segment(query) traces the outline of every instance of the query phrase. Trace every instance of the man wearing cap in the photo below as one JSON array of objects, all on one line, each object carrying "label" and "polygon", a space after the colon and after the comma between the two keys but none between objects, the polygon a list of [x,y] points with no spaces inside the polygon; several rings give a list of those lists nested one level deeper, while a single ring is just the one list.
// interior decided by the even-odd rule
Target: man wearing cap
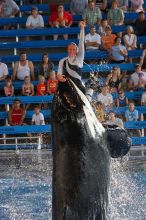
[{"label": "man wearing cap", "polygon": [[90,31],[85,37],[85,42],[86,50],[90,51],[97,50],[98,50],[101,44],[101,39],[100,35],[96,33],[96,28],[97,27],[93,26],[91,28],[90,26]]},{"label": "man wearing cap", "polygon": [[37,7],[33,6],[31,12],[31,14],[32,15],[28,16],[26,23],[26,28],[31,29],[40,28],[44,28],[44,21],[42,15],[39,14],[38,9]]}]

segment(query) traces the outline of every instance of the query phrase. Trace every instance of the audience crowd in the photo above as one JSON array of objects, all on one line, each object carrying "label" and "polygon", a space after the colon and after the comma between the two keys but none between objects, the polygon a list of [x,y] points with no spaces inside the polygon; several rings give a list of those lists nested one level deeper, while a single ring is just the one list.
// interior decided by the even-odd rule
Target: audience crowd
[{"label": "audience crowd", "polygon": [[[129,121],[137,121],[141,119],[140,114],[136,108],[137,105],[146,105],[146,52],[145,45],[138,45],[137,40],[137,36],[146,36],[146,22],[143,5],[143,0],[112,0],[108,1],[104,0],[100,1],[96,0],[71,0],[69,10],[66,10],[64,5],[58,4],[55,11],[51,12],[48,21],[48,27],[55,28],[67,28],[78,25],[73,19],[75,15],[81,15],[88,31],[85,36],[85,51],[107,51],[109,59],[105,61],[114,64],[111,71],[107,74],[103,76],[97,73],[91,73],[85,84],[87,97],[91,103],[98,119],[105,126],[116,125],[124,129],[124,122]],[[14,63],[12,78],[10,76],[8,72],[8,68],[6,64],[0,61],[0,81],[5,81],[3,92],[5,96],[15,96],[19,95],[26,96],[35,96],[53,95],[57,89],[58,79],[54,69],[54,64],[49,58],[48,52],[42,55],[42,60],[35,69],[36,64],[29,60],[26,52],[21,52],[19,55],[19,61]],[[13,104],[10,109],[8,118],[10,125],[23,125],[24,123],[26,112],[29,109],[33,108],[34,112],[30,124],[41,125],[45,125],[45,120],[41,110],[42,108],[46,108],[46,106],[42,104],[35,106],[22,104],[19,99],[15,99]],[[41,28],[45,28],[42,12],[40,12],[36,6],[32,6],[31,14],[27,18],[25,27],[29,29]],[[7,17],[18,16],[20,11],[19,7],[13,0],[2,0],[0,3],[0,18]],[[133,72],[123,71],[119,68],[118,64],[130,62],[131,63],[135,61],[128,57],[128,51],[137,49],[139,46],[143,51],[142,56],[136,60],[135,70]],[[129,100],[126,96],[126,92],[135,92],[138,91],[142,92],[142,100]],[[138,12],[138,17],[131,23],[125,22],[125,12]],[[115,26],[127,25],[125,33],[120,32],[116,33],[112,31],[113,24]],[[13,84],[16,80],[22,82],[22,89],[18,91],[15,88]],[[120,115],[116,114],[116,109],[121,107],[127,107],[124,113]],[[129,130],[133,136],[140,136],[141,134],[140,130]],[[95,60],[89,61],[88,65],[94,63],[98,63],[95,56]],[[65,41],[70,38],[67,33],[63,35]],[[53,39],[56,40],[62,37],[58,35],[53,35]],[[28,4],[32,4],[36,1],[27,1]],[[104,78],[102,84],[100,81],[100,77]],[[34,85],[34,81],[38,81],[36,85]],[[116,99],[114,98],[113,94],[116,94]],[[43,0],[38,3],[43,3]]]}]

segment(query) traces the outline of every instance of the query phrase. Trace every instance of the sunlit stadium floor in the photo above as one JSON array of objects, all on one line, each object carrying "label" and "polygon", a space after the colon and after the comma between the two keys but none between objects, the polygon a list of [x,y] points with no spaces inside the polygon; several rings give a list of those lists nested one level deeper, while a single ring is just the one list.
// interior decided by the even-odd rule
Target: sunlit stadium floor
[{"label": "sunlit stadium floor", "polygon": [[[52,188],[51,184],[52,166],[52,158],[51,151],[47,150],[38,150],[26,151],[22,150],[20,151],[0,151],[0,220],[51,220],[51,192]],[[109,216],[107,220],[146,220],[146,183],[146,162],[142,161],[131,161],[127,163],[127,158],[121,162],[117,161],[112,161],[111,172],[111,183],[109,212]]]}]

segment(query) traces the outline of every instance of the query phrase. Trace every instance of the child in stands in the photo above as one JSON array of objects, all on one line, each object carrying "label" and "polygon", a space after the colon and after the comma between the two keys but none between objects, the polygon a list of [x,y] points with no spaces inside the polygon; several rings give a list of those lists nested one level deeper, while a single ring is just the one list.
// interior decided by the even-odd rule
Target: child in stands
[{"label": "child in stands", "polygon": [[58,83],[58,81],[56,77],[55,71],[52,71],[50,74],[50,76],[47,82],[47,90],[48,94],[52,95],[56,92]]},{"label": "child in stands", "polygon": [[46,95],[47,89],[46,90],[45,77],[43,75],[39,75],[39,84],[37,86],[37,95],[39,96]]},{"label": "child in stands", "polygon": [[12,84],[12,79],[9,77],[7,77],[5,81],[4,91],[4,95],[7,96],[14,96],[14,86]]},{"label": "child in stands", "polygon": [[24,84],[22,86],[22,95],[27,96],[33,96],[34,94],[34,85],[31,83],[30,78],[29,76],[25,76],[24,80]]}]

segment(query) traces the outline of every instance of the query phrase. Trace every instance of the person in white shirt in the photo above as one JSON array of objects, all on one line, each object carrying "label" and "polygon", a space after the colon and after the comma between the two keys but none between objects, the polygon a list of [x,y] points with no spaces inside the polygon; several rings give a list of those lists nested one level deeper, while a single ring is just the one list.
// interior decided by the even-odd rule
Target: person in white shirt
[{"label": "person in white shirt", "polygon": [[26,28],[31,29],[40,28],[44,28],[44,21],[42,15],[41,16],[38,12],[38,8],[36,7],[32,7],[31,15],[29,16],[28,17],[26,23]]},{"label": "person in white shirt", "polygon": [[144,91],[146,83],[146,72],[144,72],[141,70],[141,66],[140,64],[136,64],[135,71],[131,76],[130,79],[130,88],[131,88],[136,91],[142,90]]},{"label": "person in white shirt", "polygon": [[119,127],[124,129],[124,125],[122,119],[121,119],[117,117],[116,116],[114,111],[110,111],[109,114],[109,120],[106,121],[106,125],[115,125]]},{"label": "person in white shirt", "polygon": [[106,85],[104,85],[102,89],[101,94],[100,92],[97,96],[97,101],[99,101],[103,104],[105,112],[106,113],[107,113],[112,109],[113,105],[113,98],[111,94],[109,92],[109,87]]},{"label": "person in white shirt", "polygon": [[5,80],[8,74],[8,68],[6,64],[1,62],[0,63],[0,81]]},{"label": "person in white shirt", "polygon": [[96,33],[96,27],[94,26],[93,25],[90,29],[90,33],[88,33],[85,37],[85,42],[86,50],[89,51],[98,50],[101,44],[101,37],[100,35]]},{"label": "person in white shirt", "polygon": [[32,116],[32,119],[31,124],[34,125],[32,124],[37,125],[45,125],[44,115],[40,112],[40,107],[39,106],[35,106],[34,111],[35,112]]}]

